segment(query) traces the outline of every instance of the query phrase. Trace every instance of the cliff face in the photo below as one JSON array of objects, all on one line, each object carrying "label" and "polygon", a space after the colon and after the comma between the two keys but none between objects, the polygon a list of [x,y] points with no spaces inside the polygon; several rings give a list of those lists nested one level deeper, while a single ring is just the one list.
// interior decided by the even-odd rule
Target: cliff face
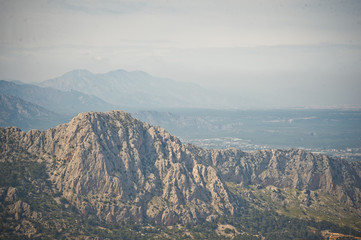
[{"label": "cliff face", "polygon": [[97,113],[83,113],[74,118],[71,122],[43,132],[37,131],[31,131],[26,134],[17,129],[5,129],[2,134],[15,136],[16,142],[32,154],[42,154],[48,161],[50,178],[56,187],[67,199],[73,203],[85,214],[92,212],[109,221],[118,221],[129,219],[140,222],[150,219],[157,223],[170,224],[177,222],[193,222],[216,214],[233,213],[235,207],[231,204],[229,194],[215,167],[205,165],[185,148],[177,138],[170,135],[161,128],[150,126],[133,118],[127,113],[118,111],[105,114]]},{"label": "cliff face", "polygon": [[237,150],[211,151],[211,154],[206,154],[208,161],[216,167],[225,181],[246,185],[255,184],[265,187],[270,186],[274,186],[280,188],[290,188],[302,190],[309,190],[313,191],[320,190],[336,197],[340,202],[355,206],[360,206],[361,200],[361,187],[360,162],[352,163],[338,159],[334,159],[324,155],[315,154],[302,150],[292,149],[290,150],[266,150],[247,153],[243,153]]},{"label": "cliff face", "polygon": [[236,215],[242,206],[239,196],[229,189],[229,182],[246,188],[250,185],[267,186],[313,191],[317,190],[328,193],[343,203],[356,209],[361,207],[361,164],[332,159],[326,156],[313,154],[302,150],[269,150],[246,153],[235,149],[221,150],[205,150],[192,145],[185,145],[161,128],[149,125],[133,118],[127,113],[120,111],[113,111],[105,113],[82,113],[68,123],[46,131],[33,130],[26,133],[16,128],[0,129],[1,147],[1,161],[9,161],[9,156],[16,156],[12,153],[18,149],[22,149],[46,163],[49,177],[54,188],[84,215],[93,214],[109,222],[118,222],[129,219],[138,222],[150,221],[158,224],[195,223],[201,220],[210,220],[222,215]]}]

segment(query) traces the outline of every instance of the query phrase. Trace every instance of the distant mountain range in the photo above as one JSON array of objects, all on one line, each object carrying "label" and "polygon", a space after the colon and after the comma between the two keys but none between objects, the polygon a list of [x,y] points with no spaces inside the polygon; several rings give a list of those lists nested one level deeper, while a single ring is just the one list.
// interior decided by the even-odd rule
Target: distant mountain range
[{"label": "distant mountain range", "polygon": [[93,239],[253,239],[326,239],[336,232],[340,237],[358,239],[361,235],[361,162],[352,163],[301,150],[266,150],[247,153],[237,149],[217,150],[208,150],[192,145],[182,143],[163,129],[140,121],[121,111],[112,111],[105,113],[93,112],[80,114],[67,123],[45,131],[32,130],[26,133],[17,128],[0,128],[0,201],[1,239],[21,238],[38,239]]},{"label": "distant mountain range", "polygon": [[117,70],[101,74],[94,74],[86,70],[74,70],[56,78],[41,82],[39,86],[50,87],[64,91],[69,91],[73,90],[96,96],[112,104],[123,107],[131,107],[140,109],[159,108],[190,107],[218,107],[236,105],[230,101],[229,97],[219,92],[210,91],[195,84],[182,82],[177,82],[173,80],[155,77],[141,71],[136,71],[130,72],[123,70]]},{"label": "distant mountain range", "polygon": [[[57,123],[64,122],[64,119],[69,119],[79,113],[89,111],[105,111],[119,109],[131,111],[178,108],[213,107],[225,106],[231,104],[231,100],[223,94],[208,90],[194,84],[173,81],[173,80],[154,77],[144,72],[139,71],[129,72],[122,70],[117,70],[101,74],[94,74],[86,70],[73,70],[57,78],[52,79],[36,84],[26,84],[19,81],[10,81],[0,80],[0,94],[4,94],[8,96],[13,96],[32,104],[42,107],[44,110],[58,114],[59,118]],[[20,116],[22,112],[19,112],[12,118],[14,125],[22,126],[26,130],[33,128],[39,128],[39,124],[31,125],[29,121],[25,123],[26,116]],[[4,123],[8,121],[6,115],[0,115],[0,122]],[[45,124],[41,129],[45,129],[50,124]],[[12,99],[7,99],[8,104]]]},{"label": "distant mountain range", "polygon": [[38,105],[25,101],[20,98],[14,96],[10,96],[2,94],[0,94],[0,126],[6,127],[11,126],[17,126],[23,129],[28,130],[32,128],[41,129],[46,129],[61,123],[64,121],[69,120],[63,116],[59,115],[44,108]]},{"label": "distant mountain range", "polygon": [[114,106],[96,97],[76,91],[62,91],[52,88],[40,87],[35,85],[29,84],[19,84],[2,80],[0,80],[0,93],[15,96],[32,103],[57,113],[61,114],[74,115],[80,112],[87,111],[103,111],[110,110],[115,108]]}]

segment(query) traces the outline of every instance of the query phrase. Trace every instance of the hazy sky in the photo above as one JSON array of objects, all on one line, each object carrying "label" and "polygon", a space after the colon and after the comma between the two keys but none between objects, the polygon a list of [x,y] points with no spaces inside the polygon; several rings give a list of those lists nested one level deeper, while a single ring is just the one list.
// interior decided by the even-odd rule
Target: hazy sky
[{"label": "hazy sky", "polygon": [[125,0],[104,1],[86,0],[39,1],[35,0],[0,0],[0,78],[20,80],[26,82],[37,82],[56,77],[73,69],[87,69],[95,73],[105,72],[116,69],[141,70],[156,76],[169,78],[179,81],[194,82],[206,87],[228,88],[240,95],[251,96],[265,106],[305,106],[345,104],[354,105],[361,105],[361,0],[312,0],[308,1],[292,0],[160,0],[135,1]]}]

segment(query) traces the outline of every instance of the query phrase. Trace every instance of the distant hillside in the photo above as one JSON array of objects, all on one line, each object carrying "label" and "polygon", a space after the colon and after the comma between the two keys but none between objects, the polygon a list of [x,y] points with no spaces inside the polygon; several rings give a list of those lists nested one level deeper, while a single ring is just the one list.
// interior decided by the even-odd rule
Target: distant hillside
[{"label": "distant hillside", "polygon": [[64,117],[57,115],[57,114],[37,105],[23,100],[17,97],[0,94],[0,126],[4,127],[15,126],[19,127],[26,131],[27,131],[33,128],[43,130],[52,127],[54,127],[63,121],[65,121]]},{"label": "distant hillside", "polygon": [[13,96],[19,97],[27,101],[45,108],[57,113],[70,115],[74,115],[84,111],[104,111],[113,109],[117,109],[114,106],[94,96],[89,95],[76,91],[69,91],[67,92],[47,87],[45,88],[34,85],[28,84],[18,84],[11,82],[0,80],[0,93]]},{"label": "distant hillside", "polygon": [[177,82],[170,79],[158,78],[141,71],[128,72],[124,70],[118,70],[100,74],[94,74],[86,70],[74,70],[59,77],[42,82],[39,86],[52,87],[58,89],[67,91],[74,90],[93,95],[115,105],[126,107],[147,108],[151,107],[155,108],[166,107],[213,107],[230,105],[230,100],[221,94],[212,92],[197,85],[191,83]]}]

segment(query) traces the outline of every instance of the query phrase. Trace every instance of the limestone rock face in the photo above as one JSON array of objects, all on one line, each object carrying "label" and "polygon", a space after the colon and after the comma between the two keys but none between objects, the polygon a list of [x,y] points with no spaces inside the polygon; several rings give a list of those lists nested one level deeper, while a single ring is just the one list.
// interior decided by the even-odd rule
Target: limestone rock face
[{"label": "limestone rock face", "polygon": [[[228,188],[227,182],[245,185],[258,185],[295,188],[305,190],[321,190],[333,194],[341,201],[354,206],[360,206],[361,198],[361,166],[357,163],[350,163],[300,150],[269,150],[246,153],[235,149],[221,150],[205,150],[195,146],[182,144],[176,137],[172,136],[163,129],[140,121],[121,111],[113,111],[105,113],[92,112],[79,114],[70,122],[46,131],[32,130],[26,133],[17,128],[0,129],[1,151],[1,159],[7,159],[17,149],[25,149],[30,155],[35,155],[47,162],[47,171],[55,189],[84,215],[93,214],[108,222],[118,222],[126,220],[137,222],[151,221],[158,224],[193,223],[223,215],[234,215],[241,206],[237,198]],[[14,202],[14,214],[29,214],[25,203]],[[2,194],[4,199],[16,200],[17,191],[10,188]],[[309,204],[308,198],[304,203]]]},{"label": "limestone rock face", "polygon": [[265,150],[248,153],[243,153],[238,150],[229,149],[221,151],[213,151],[207,154],[208,162],[213,162],[219,170],[225,181],[236,182],[234,183],[258,184],[264,186],[274,186],[284,188],[293,188],[303,190],[315,190],[320,189],[336,196],[341,201],[353,205],[360,205],[360,201],[361,177],[360,173],[361,163],[350,163],[343,160],[330,158],[324,155],[315,154],[302,150],[295,149],[287,150]]},{"label": "limestone rock face", "polygon": [[50,179],[66,199],[77,206],[84,215],[93,212],[110,222],[131,219],[136,222],[142,222],[149,219],[164,224],[195,222],[212,214],[233,213],[235,207],[231,204],[229,193],[217,170],[211,166],[203,165],[198,157],[190,153],[179,140],[160,128],[148,125],[133,118],[127,113],[119,111],[104,113],[83,113],[74,118],[71,122],[43,132],[32,130],[25,134],[19,130],[9,129],[4,131],[11,132],[15,131],[20,145],[32,154],[42,154],[48,161]]}]

